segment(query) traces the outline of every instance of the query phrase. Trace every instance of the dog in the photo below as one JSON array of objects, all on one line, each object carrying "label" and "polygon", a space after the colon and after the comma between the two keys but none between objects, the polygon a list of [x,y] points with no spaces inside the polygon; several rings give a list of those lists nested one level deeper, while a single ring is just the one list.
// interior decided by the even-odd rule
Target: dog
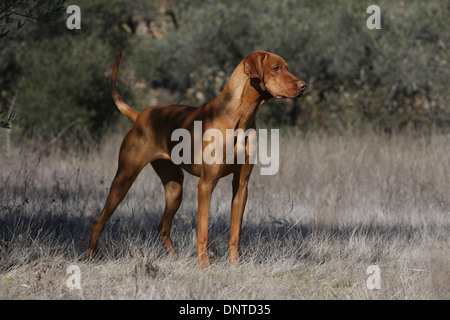
[{"label": "dog", "polygon": [[[134,122],[134,126],[126,133],[120,149],[118,169],[113,181],[104,207],[93,223],[88,249],[87,258],[94,257],[100,235],[106,223],[126,194],[143,167],[150,163],[161,180],[165,191],[165,208],[158,229],[164,246],[170,255],[177,256],[170,237],[170,232],[173,218],[181,204],[184,174],[183,170],[199,178],[198,189],[198,211],[197,254],[200,268],[212,267],[208,256],[208,229],[211,195],[219,179],[232,173],[232,197],[229,254],[230,263],[239,265],[239,248],[242,220],[248,194],[248,183],[253,167],[249,160],[249,141],[245,142],[245,163],[206,163],[205,161],[176,164],[172,161],[171,152],[175,144],[170,138],[175,129],[186,129],[192,134],[194,130],[194,121],[201,121],[203,132],[209,129],[215,129],[225,134],[227,129],[240,129],[244,131],[255,128],[255,120],[257,112],[263,103],[275,97],[281,99],[287,98],[294,99],[302,96],[307,86],[305,81],[301,80],[288,71],[288,66],[284,59],[275,54],[263,51],[256,51],[249,55],[236,67],[220,95],[199,107],[180,105],[151,106],[141,113],[133,109],[123,101],[116,88],[116,79],[122,54],[117,57],[112,74],[111,81],[112,93],[115,104],[122,113]],[[202,141],[202,152],[209,144]],[[238,150],[235,145],[235,157]]]}]

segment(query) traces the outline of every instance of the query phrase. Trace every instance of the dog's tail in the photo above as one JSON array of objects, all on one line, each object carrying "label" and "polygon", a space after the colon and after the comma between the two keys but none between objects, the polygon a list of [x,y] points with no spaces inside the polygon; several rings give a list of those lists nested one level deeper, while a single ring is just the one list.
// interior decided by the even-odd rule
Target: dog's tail
[{"label": "dog's tail", "polygon": [[118,108],[123,114],[134,122],[136,122],[137,117],[140,113],[137,111],[133,109],[127,104],[124,102],[117,90],[116,85],[116,79],[119,66],[122,54],[122,52],[120,52],[116,60],[112,74],[111,79],[111,81],[112,95],[115,103]]}]

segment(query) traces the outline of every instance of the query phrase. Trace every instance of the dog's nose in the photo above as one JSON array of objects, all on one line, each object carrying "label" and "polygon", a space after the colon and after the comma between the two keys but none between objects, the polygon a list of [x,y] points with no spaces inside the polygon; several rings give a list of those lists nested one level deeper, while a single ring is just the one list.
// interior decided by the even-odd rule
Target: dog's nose
[{"label": "dog's nose", "polygon": [[307,86],[306,82],[305,82],[301,80],[297,82],[297,85],[299,89],[303,91],[305,90]]}]

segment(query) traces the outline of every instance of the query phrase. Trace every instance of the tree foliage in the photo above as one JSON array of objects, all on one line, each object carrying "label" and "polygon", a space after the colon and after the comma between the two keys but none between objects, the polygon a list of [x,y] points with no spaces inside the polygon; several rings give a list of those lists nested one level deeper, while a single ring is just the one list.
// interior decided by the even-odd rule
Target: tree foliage
[{"label": "tree foliage", "polygon": [[[292,72],[308,83],[308,90],[303,98],[292,101],[271,101],[257,114],[261,121],[278,125],[292,125],[307,129],[322,128],[335,132],[370,127],[389,130],[410,127],[448,127],[450,120],[448,85],[450,79],[449,56],[450,30],[448,26],[450,3],[445,1],[378,2],[381,9],[381,30],[369,30],[366,26],[367,4],[357,0],[329,1],[283,0],[279,1],[235,0],[228,1],[146,0],[126,1],[80,0],[76,3],[81,9],[81,30],[69,30],[66,26],[67,13],[59,9],[49,22],[35,23],[31,17],[22,28],[23,21],[18,23],[19,28],[0,39],[0,111],[7,112],[19,82],[23,81],[14,112],[20,115],[15,127],[18,136],[49,139],[75,121],[79,131],[98,135],[120,118],[110,96],[109,78],[115,58],[121,49],[124,55],[119,76],[119,89],[124,99],[138,110],[155,103],[183,103],[198,105],[218,94],[236,65],[248,54],[256,50],[273,51],[286,59]],[[0,30],[7,32],[13,26],[11,8],[5,10],[5,4],[20,3],[9,1],[1,3]],[[29,1],[35,4],[57,5],[62,1]],[[39,12],[44,16],[52,7],[41,7]]]},{"label": "tree foliage", "polygon": [[27,21],[31,21],[35,23],[40,23],[50,21],[57,13],[61,11],[66,0],[6,0],[1,2],[0,3],[0,38],[5,37],[11,30],[16,31],[23,27]]}]

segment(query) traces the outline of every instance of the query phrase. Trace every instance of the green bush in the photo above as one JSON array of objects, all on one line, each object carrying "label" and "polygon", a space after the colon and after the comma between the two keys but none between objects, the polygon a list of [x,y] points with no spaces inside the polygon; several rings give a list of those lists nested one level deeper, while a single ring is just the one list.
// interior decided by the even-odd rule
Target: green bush
[{"label": "green bush", "polygon": [[[446,20],[450,12],[448,2],[381,2],[382,16],[382,30],[370,30],[365,26],[368,16],[366,4],[354,0],[341,2],[281,1],[274,2],[264,1],[230,1],[225,4],[212,1],[195,2],[181,12],[183,26],[160,40],[159,46],[164,58],[158,76],[173,90],[191,93],[188,89],[194,86],[203,91],[205,97],[211,97],[218,93],[214,80],[223,70],[228,76],[236,64],[250,52],[261,49],[276,52],[287,60],[292,71],[308,82],[309,88],[305,97],[294,102],[272,102],[259,113],[261,119],[281,124],[299,125],[305,128],[322,127],[338,131],[368,126],[384,129],[401,128],[408,126],[445,126],[449,125],[448,86],[450,78],[446,48],[450,42],[450,33]],[[188,96],[186,101],[201,103]]]},{"label": "green bush", "polygon": [[303,98],[292,101],[270,101],[258,114],[259,120],[269,124],[298,126],[307,130],[320,128],[338,132],[369,127],[382,130],[433,127],[448,128],[450,117],[448,86],[450,75],[448,56],[450,33],[447,20],[450,13],[449,1],[414,1],[402,2],[378,1],[381,11],[381,30],[369,30],[366,26],[368,4],[357,0],[333,1],[284,0],[280,1],[233,0],[229,1],[156,1],[144,0],[132,1],[81,0],[76,4],[81,7],[82,30],[69,30],[64,26],[68,16],[65,12],[49,22],[41,24],[28,23],[19,30],[0,39],[0,110],[6,114],[19,83],[23,81],[14,110],[20,117],[13,130],[19,136],[48,140],[70,124],[75,123],[78,131],[100,136],[104,129],[121,118],[111,99],[109,79],[115,58],[121,49],[124,53],[119,78],[119,89],[125,100],[139,110],[148,105],[149,95],[152,101],[160,102],[161,89],[173,96],[166,101],[198,105],[219,94],[236,65],[252,51],[265,50],[280,54],[289,64],[290,70],[308,83],[308,90]]}]

